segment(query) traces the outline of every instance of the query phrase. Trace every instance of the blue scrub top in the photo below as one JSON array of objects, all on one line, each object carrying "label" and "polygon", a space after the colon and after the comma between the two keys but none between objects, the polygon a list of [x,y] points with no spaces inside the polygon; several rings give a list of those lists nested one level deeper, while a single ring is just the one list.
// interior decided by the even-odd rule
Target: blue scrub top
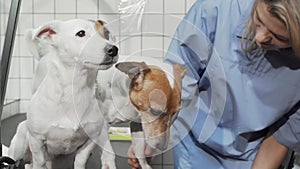
[{"label": "blue scrub top", "polygon": [[[179,25],[165,57],[165,61],[173,64],[178,63],[187,67],[187,72],[183,79],[182,100],[182,107],[172,129],[173,140],[175,145],[185,143],[182,147],[187,154],[190,161],[190,168],[198,168],[202,165],[208,165],[215,163],[200,156],[212,156],[221,166],[233,169],[234,167],[219,161],[228,159],[232,160],[247,161],[253,160],[263,138],[250,141],[243,137],[243,133],[258,131],[268,127],[279,119],[293,107],[300,99],[300,60],[293,53],[291,49],[283,49],[279,51],[264,51],[259,49],[250,53],[244,53],[241,47],[243,33],[253,5],[254,0],[198,0],[193,6]],[[288,121],[274,133],[275,138],[282,144],[300,152],[300,112],[298,111],[290,117]],[[189,149],[188,144],[194,144]],[[199,150],[190,150],[195,148]]]}]

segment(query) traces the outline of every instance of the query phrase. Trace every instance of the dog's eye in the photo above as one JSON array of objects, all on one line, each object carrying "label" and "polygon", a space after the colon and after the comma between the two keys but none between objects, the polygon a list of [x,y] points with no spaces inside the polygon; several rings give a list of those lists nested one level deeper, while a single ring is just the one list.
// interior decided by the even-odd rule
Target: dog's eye
[{"label": "dog's eye", "polygon": [[82,30],[78,32],[77,31],[76,36],[83,37],[86,35],[84,30]]},{"label": "dog's eye", "polygon": [[150,108],[150,113],[151,111],[152,115],[157,116],[159,116],[163,114],[163,113],[165,113],[160,110],[156,110],[152,108]]}]

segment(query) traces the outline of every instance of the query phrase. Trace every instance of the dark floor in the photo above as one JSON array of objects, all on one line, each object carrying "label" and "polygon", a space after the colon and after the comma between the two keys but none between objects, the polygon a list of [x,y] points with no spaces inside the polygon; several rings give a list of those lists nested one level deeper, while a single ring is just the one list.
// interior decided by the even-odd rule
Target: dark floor
[{"label": "dark floor", "polygon": [[[10,141],[15,133],[18,124],[22,121],[26,119],[26,118],[25,114],[20,114],[8,118],[1,121],[1,136],[2,144],[3,144],[8,147],[10,143]],[[59,158],[54,161],[56,161],[53,166],[54,169],[65,169],[72,168],[72,162],[74,157],[72,156],[60,156]],[[101,153],[96,150],[94,150],[91,156],[88,161],[87,165],[87,169],[91,169],[100,168],[101,164],[100,163],[100,154]],[[130,168],[123,165],[125,162],[127,165],[127,158],[121,157],[117,157],[117,162],[117,168]],[[118,145],[118,151],[127,151],[127,147],[128,147],[130,143],[128,142],[125,142],[117,144],[122,145],[120,148]],[[112,143],[113,145],[117,143],[115,143]],[[120,166],[118,166],[118,165],[122,165]]]},{"label": "dark floor", "polygon": [[[15,133],[18,124],[26,118],[25,114],[19,114],[14,116],[13,116],[6,119],[2,120],[1,125],[1,138],[2,144],[3,144],[8,147],[10,143],[10,141]],[[112,145],[116,154],[117,154],[116,159],[116,164],[118,169],[132,169],[128,166],[127,161],[127,156],[126,158],[127,151],[130,145],[130,141],[112,141]],[[161,155],[157,156],[153,162],[153,169],[173,169],[172,152],[170,151],[167,152]],[[73,160],[74,156],[61,156],[57,159],[56,159],[53,165],[53,169],[71,169],[72,167]],[[86,169],[92,169],[101,168],[100,155],[101,153],[96,148],[92,153],[87,163],[87,165]]]}]

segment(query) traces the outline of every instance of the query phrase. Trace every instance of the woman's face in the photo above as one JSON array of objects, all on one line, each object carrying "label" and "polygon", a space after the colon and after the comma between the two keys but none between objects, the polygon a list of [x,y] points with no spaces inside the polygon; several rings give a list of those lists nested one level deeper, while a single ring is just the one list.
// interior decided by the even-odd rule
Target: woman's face
[{"label": "woman's face", "polygon": [[253,21],[256,27],[255,41],[258,46],[266,50],[275,50],[277,49],[290,47],[290,42],[289,35],[284,23],[280,20],[268,12],[268,7],[265,3],[261,2],[260,2],[257,7],[255,12]]}]

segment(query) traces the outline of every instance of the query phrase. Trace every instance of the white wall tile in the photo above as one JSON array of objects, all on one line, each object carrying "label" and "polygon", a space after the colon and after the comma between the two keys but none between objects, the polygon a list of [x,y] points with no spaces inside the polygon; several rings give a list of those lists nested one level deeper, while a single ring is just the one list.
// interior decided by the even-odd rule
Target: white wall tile
[{"label": "white wall tile", "polygon": [[77,18],[82,19],[86,19],[97,20],[98,18],[97,14],[79,14],[78,13]]},{"label": "white wall tile", "polygon": [[120,0],[119,7],[119,13],[124,14],[136,14],[143,13],[144,9],[145,9],[146,1],[147,0]]},{"label": "white wall tile", "polygon": [[3,14],[0,13],[0,35],[2,35],[3,29],[2,31],[3,27],[2,25],[4,25],[3,18]]},{"label": "white wall tile", "polygon": [[98,2],[99,12],[100,14],[107,13],[111,14],[116,13],[120,12],[119,11],[118,7],[119,3],[119,0],[98,0],[99,4]]},{"label": "white wall tile", "polygon": [[9,74],[9,78],[19,78],[20,76],[20,61],[19,57],[12,57],[11,60],[11,62]]},{"label": "white wall tile", "polygon": [[143,37],[142,42],[142,54],[143,56],[154,57],[162,58],[163,56],[163,38],[161,37]]},{"label": "white wall tile", "polygon": [[34,3],[33,8],[34,6],[33,12],[36,13],[54,13],[54,0],[33,0]]},{"label": "white wall tile", "polygon": [[19,56],[20,54],[20,44],[21,46],[20,41],[20,37],[18,36],[16,36],[14,42],[12,49],[13,51],[12,56]]},{"label": "white wall tile", "polygon": [[20,56],[26,56],[24,57],[32,56],[31,52],[30,54],[30,49],[28,47],[27,42],[25,38],[25,36],[19,36],[20,40]]},{"label": "white wall tile", "polygon": [[183,15],[165,15],[164,30],[164,32],[165,36],[172,37],[173,37],[173,36],[175,32],[177,27],[182,20],[182,18],[185,16]]},{"label": "white wall tile", "polygon": [[164,0],[164,9],[165,13],[169,13],[184,14],[185,12],[185,1],[183,0]]},{"label": "white wall tile", "polygon": [[75,13],[76,11],[76,0],[56,0],[55,3],[55,9],[56,11],[54,12],[59,13]]},{"label": "white wall tile", "polygon": [[118,14],[99,14],[98,17],[98,19],[103,21],[103,23],[104,21],[106,25],[108,24],[115,23],[112,25],[116,24],[116,21],[119,25],[120,19],[120,15]]},{"label": "white wall tile", "polygon": [[166,53],[172,40],[172,39],[171,35],[170,37],[164,37],[164,57]]},{"label": "white wall tile", "polygon": [[21,57],[20,60],[20,68],[21,78],[32,78],[33,76],[33,58],[27,57]]},{"label": "white wall tile", "polygon": [[55,16],[55,20],[60,20],[64,21],[76,18],[76,14],[75,13],[73,14],[56,14]]},{"label": "white wall tile", "polygon": [[33,27],[33,15],[31,14],[20,14],[18,24],[18,34],[22,34],[24,35],[27,31]]},{"label": "white wall tile", "polygon": [[6,97],[4,98],[9,99],[19,99],[20,97],[20,80],[18,79],[8,79],[6,93]]},{"label": "white wall tile", "polygon": [[21,4],[20,13],[32,13],[33,11],[33,0],[24,0],[26,1],[22,1]]},{"label": "white wall tile", "polygon": [[6,29],[7,28],[8,14],[1,14],[1,21],[0,25],[1,35],[5,35]]},{"label": "white wall tile", "polygon": [[110,31],[110,32],[116,36],[120,35],[120,16],[118,14],[112,15],[104,14],[100,14],[97,19],[99,19],[105,22],[106,23],[105,25]]},{"label": "white wall tile", "polygon": [[143,12],[148,13],[157,13],[162,14],[163,12],[163,0],[147,0],[145,6],[145,11]]},{"label": "white wall tile", "polygon": [[35,28],[50,21],[54,20],[54,14],[34,14],[34,18],[33,16],[34,20],[33,22],[34,28]]},{"label": "white wall tile", "polygon": [[141,30],[142,24],[143,15],[139,14],[132,14],[128,15],[122,14],[120,16],[120,24],[121,31],[120,29],[121,35],[128,35],[137,34],[141,34]]},{"label": "white wall tile", "polygon": [[80,13],[97,13],[97,1],[91,0],[77,0],[77,12]]},{"label": "white wall tile", "polygon": [[30,99],[32,96],[32,79],[21,79],[21,85],[20,98],[23,99]]},{"label": "white wall tile", "polygon": [[141,54],[141,37],[139,36],[130,36],[126,37],[121,37],[120,44],[121,42],[120,50],[120,54],[123,55],[136,55],[140,56]]},{"label": "white wall tile", "polygon": [[142,33],[157,35],[162,35],[163,33],[163,15],[154,15],[144,14],[142,24]]},{"label": "white wall tile", "polygon": [[0,6],[1,10],[0,13],[9,13],[11,2],[11,0],[1,0],[0,2]]},{"label": "white wall tile", "polygon": [[4,37],[5,36],[0,35],[0,51],[2,57],[3,46],[4,38]]}]

